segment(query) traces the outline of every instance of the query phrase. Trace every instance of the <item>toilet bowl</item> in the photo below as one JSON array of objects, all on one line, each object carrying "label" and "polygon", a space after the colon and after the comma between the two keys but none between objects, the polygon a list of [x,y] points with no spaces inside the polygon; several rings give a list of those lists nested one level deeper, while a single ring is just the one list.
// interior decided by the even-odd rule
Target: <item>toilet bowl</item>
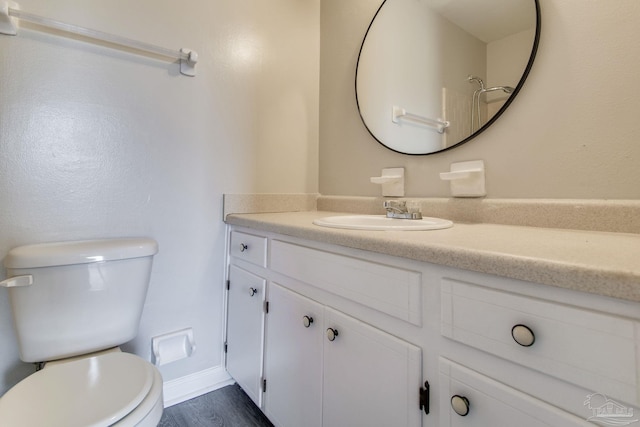
[{"label": "toilet bowl", "polygon": [[116,350],[47,363],[44,368],[28,377],[16,385],[0,398],[0,426],[31,427],[78,427],[99,426],[138,427],[157,426],[161,418],[163,409],[162,378],[157,369],[148,362],[137,356]]}]

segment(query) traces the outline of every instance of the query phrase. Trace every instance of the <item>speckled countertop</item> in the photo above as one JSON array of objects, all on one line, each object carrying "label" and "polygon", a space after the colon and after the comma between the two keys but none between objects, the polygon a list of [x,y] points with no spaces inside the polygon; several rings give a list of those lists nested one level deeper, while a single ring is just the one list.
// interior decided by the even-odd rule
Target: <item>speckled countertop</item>
[{"label": "speckled countertop", "polygon": [[244,214],[231,214],[226,217],[226,223],[285,235],[416,260],[555,286],[633,301],[640,301],[640,234],[635,234],[491,224],[473,224],[456,222],[452,228],[428,231],[366,231],[335,229],[317,226],[312,223],[313,219],[339,214],[335,212],[317,211]]}]

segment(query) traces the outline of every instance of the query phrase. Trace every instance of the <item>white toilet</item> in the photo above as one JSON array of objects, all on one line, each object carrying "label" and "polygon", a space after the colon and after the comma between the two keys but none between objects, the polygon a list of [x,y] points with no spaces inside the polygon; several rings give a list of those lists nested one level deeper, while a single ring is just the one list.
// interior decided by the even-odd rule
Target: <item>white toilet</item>
[{"label": "white toilet", "polygon": [[26,362],[45,362],[44,367],[16,385],[0,398],[0,426],[24,427],[157,426],[163,412],[162,378],[155,366],[135,355],[121,352],[118,346],[136,337],[149,282],[153,257],[159,248],[155,240],[144,238],[129,238],[40,244],[17,247],[10,251],[4,261],[8,278],[0,283],[8,289],[21,359]]}]

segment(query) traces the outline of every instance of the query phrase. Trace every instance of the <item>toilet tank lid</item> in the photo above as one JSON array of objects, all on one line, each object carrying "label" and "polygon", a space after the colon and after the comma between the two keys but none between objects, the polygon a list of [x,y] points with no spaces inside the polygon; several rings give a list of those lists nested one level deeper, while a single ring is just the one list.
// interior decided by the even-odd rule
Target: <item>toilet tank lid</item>
[{"label": "toilet tank lid", "polygon": [[118,238],[110,239],[58,242],[27,245],[11,249],[5,258],[4,263],[5,268],[30,268],[90,263],[106,261],[129,259],[155,255],[158,251],[158,243],[152,238]]}]

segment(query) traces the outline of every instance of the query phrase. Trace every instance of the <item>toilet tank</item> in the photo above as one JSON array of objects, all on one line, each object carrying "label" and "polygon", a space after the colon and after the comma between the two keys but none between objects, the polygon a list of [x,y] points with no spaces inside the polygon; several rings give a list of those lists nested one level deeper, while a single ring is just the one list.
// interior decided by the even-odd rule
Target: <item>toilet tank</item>
[{"label": "toilet tank", "polygon": [[39,362],[59,359],[92,352],[120,345],[134,338],[137,334],[149,282],[153,257],[158,251],[157,241],[147,238],[112,239],[38,244],[18,247],[11,250],[4,261],[8,277],[31,275],[33,279],[32,285],[9,287],[8,292],[21,359],[26,362]]}]

